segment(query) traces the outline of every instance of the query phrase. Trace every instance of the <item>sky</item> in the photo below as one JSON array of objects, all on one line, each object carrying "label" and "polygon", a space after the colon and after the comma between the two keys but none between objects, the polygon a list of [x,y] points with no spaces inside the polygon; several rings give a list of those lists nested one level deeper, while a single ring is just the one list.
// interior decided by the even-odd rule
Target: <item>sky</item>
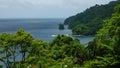
[{"label": "sky", "polygon": [[66,18],[68,17],[84,11],[86,9],[90,7],[95,5],[96,4],[106,4],[110,2],[111,1],[115,1],[113,0],[0,0],[0,18]]}]

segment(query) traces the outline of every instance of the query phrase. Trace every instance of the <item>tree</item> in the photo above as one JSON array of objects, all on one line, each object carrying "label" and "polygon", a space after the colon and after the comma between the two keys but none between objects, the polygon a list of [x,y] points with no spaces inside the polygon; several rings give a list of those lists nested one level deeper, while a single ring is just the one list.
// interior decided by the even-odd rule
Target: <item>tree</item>
[{"label": "tree", "polygon": [[9,38],[12,38],[10,34],[4,33],[1,35],[0,36],[0,52],[2,56],[0,59],[0,61],[2,61],[6,66],[6,68],[10,68],[11,66],[10,67],[10,62],[9,57],[13,54],[14,54],[13,50],[12,52],[10,48],[12,46],[13,42],[14,41]]},{"label": "tree", "polygon": [[26,57],[26,53],[28,52],[33,40],[33,37],[28,33],[23,30],[18,30],[15,34],[16,40],[15,38],[16,42],[16,46],[17,44],[20,49],[19,50],[21,51],[19,51],[22,55],[22,62],[24,62]]},{"label": "tree", "polygon": [[64,26],[64,24],[59,24],[59,30],[61,30],[65,29]]},{"label": "tree", "polygon": [[[0,35],[0,51],[2,58],[1,56],[0,61],[2,61],[6,66],[6,68],[16,68],[17,66],[17,62],[21,62],[19,61],[25,62],[26,57],[26,55],[27,57],[26,52],[27,54],[30,48],[31,42],[33,41],[33,37],[28,33],[23,30],[19,30],[14,34],[10,34],[4,33]],[[19,55],[22,54],[22,59],[18,61],[17,59],[16,61],[17,56]]]}]

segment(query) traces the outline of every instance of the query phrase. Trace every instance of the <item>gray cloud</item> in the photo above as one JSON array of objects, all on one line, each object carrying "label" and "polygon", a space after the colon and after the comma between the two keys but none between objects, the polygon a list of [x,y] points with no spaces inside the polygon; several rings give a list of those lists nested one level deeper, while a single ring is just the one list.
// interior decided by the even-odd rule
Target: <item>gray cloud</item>
[{"label": "gray cloud", "polygon": [[[1,19],[3,17],[29,17],[31,14],[31,18],[32,16],[35,17],[67,17],[71,15],[82,11],[89,7],[94,5],[97,4],[105,4],[111,1],[114,1],[112,0],[0,0],[0,10],[3,10],[1,11],[0,11],[0,15]],[[60,14],[55,14],[57,12]],[[36,15],[40,14],[39,15],[39,16]]]}]

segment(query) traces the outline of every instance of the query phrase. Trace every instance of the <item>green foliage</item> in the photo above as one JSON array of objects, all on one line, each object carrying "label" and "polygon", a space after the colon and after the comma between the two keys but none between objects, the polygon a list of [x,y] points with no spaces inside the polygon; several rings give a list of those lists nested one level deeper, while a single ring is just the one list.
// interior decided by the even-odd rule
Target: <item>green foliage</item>
[{"label": "green foliage", "polygon": [[59,30],[61,30],[65,29],[64,26],[64,24],[59,24]]},{"label": "green foliage", "polygon": [[26,54],[28,51],[31,44],[31,42],[33,39],[33,37],[28,33],[23,30],[19,30],[14,34],[10,34],[4,33],[0,35],[0,51],[1,55],[0,60],[2,62],[6,65],[7,68],[12,68],[10,67],[15,68],[16,68],[18,60],[17,62],[16,58],[17,56],[21,54],[22,54],[22,59],[19,59],[23,62],[21,63],[25,62]]},{"label": "green foliage", "polygon": [[94,60],[85,62],[84,66],[82,67],[87,68],[118,68],[115,66],[118,62],[118,60],[114,60],[116,59],[112,56],[107,56],[103,57],[98,57]]},{"label": "green foliage", "polygon": [[71,68],[80,66],[77,64],[82,64],[84,62],[86,54],[84,54],[85,52],[85,48],[80,44],[78,40],[75,40],[70,37],[62,35],[58,35],[54,40],[49,43],[48,44],[42,41],[38,40],[33,41],[32,47],[30,48],[32,48],[28,58],[27,61],[27,62],[33,66],[37,66],[37,68],[41,67],[42,68]]},{"label": "green foliage", "polygon": [[90,34],[86,32],[89,32],[89,28],[85,25],[77,25],[76,27],[72,29],[73,35],[78,35],[79,34],[84,35],[88,35]]},{"label": "green foliage", "polygon": [[107,45],[100,42],[100,40],[96,39],[94,39],[91,43],[90,41],[87,47],[88,51],[90,52],[89,59],[93,59],[97,57],[95,56],[103,56],[109,53],[109,54],[113,54],[114,52],[114,51],[113,47]]},{"label": "green foliage", "polygon": [[[120,37],[120,11],[119,13],[120,9],[120,5],[118,5],[115,9],[116,12],[113,14],[112,18],[109,19],[105,21],[105,23],[104,28],[99,31],[97,35],[98,37],[101,41],[103,43],[113,47],[115,50],[118,55],[118,53],[120,51],[116,51],[120,49],[115,49],[120,47],[120,45],[119,47]],[[104,41],[103,39],[104,37]],[[106,43],[107,42],[109,43]]]},{"label": "green foliage", "polygon": [[90,61],[90,63],[84,65],[88,65],[88,67],[89,68],[89,66],[91,66],[90,68],[114,68],[112,67],[117,68],[119,68],[120,67],[119,63],[120,65],[120,56],[119,58],[120,54],[120,44],[119,46],[120,38],[120,5],[119,5],[115,7],[115,12],[111,18],[104,21],[104,27],[98,31],[97,37],[93,40],[95,41],[90,42],[87,48],[88,48],[88,49],[92,54],[90,58],[95,60],[93,61],[94,60]]},{"label": "green foliage", "polygon": [[79,13],[76,15],[70,17],[65,20],[64,24],[70,25],[69,26],[69,28],[72,29],[73,34],[77,34],[78,35],[82,34],[87,35],[95,35],[97,31],[101,28],[102,28],[103,24],[102,24],[104,19],[110,18],[111,17],[113,12],[114,12],[114,7],[119,4],[120,4],[120,0],[116,0],[118,1],[113,1],[108,4],[104,5],[96,5],[87,9],[83,12]]},{"label": "green foliage", "polygon": [[[49,43],[43,42],[45,41],[38,40],[34,40],[34,38],[28,33],[23,30],[19,30],[14,34],[10,34],[4,33],[0,35],[0,49],[1,47],[0,53],[5,55],[3,55],[1,56],[0,61],[4,63],[5,64],[7,68],[25,68],[29,67],[32,68],[71,68],[80,66],[77,64],[82,64],[84,62],[85,58],[85,49],[79,42],[79,41],[70,37],[62,35],[58,35],[54,40]],[[21,54],[22,59],[16,60],[17,56]],[[10,58],[11,57],[13,58]]]}]

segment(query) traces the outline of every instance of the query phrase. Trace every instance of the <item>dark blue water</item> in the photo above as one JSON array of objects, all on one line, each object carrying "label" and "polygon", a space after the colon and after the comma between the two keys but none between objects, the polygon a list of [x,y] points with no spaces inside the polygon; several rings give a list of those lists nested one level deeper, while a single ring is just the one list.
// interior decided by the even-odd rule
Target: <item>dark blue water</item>
[{"label": "dark blue water", "polygon": [[30,32],[35,38],[36,39],[40,39],[46,41],[50,41],[54,38],[53,35],[60,34],[71,34],[71,30],[67,29],[63,30],[59,30],[58,28],[58,24],[63,23],[64,19],[1,19],[0,22],[0,33],[4,32],[13,33],[19,29],[21,29],[21,28],[27,31],[28,32]]},{"label": "dark blue water", "polygon": [[[23,29],[28,32],[32,34],[30,35],[33,35],[35,39],[40,39],[47,42],[52,40],[54,39],[54,35],[61,34],[65,34],[63,35],[70,34],[71,34],[71,30],[67,29],[67,25],[65,30],[59,30],[58,28],[58,24],[63,23],[64,21],[64,19],[0,19],[0,33],[6,32],[9,33],[13,33],[19,29]],[[90,40],[94,38],[95,37],[89,36],[85,36],[81,37],[74,37],[80,39],[81,43],[85,43],[90,41]]]}]

